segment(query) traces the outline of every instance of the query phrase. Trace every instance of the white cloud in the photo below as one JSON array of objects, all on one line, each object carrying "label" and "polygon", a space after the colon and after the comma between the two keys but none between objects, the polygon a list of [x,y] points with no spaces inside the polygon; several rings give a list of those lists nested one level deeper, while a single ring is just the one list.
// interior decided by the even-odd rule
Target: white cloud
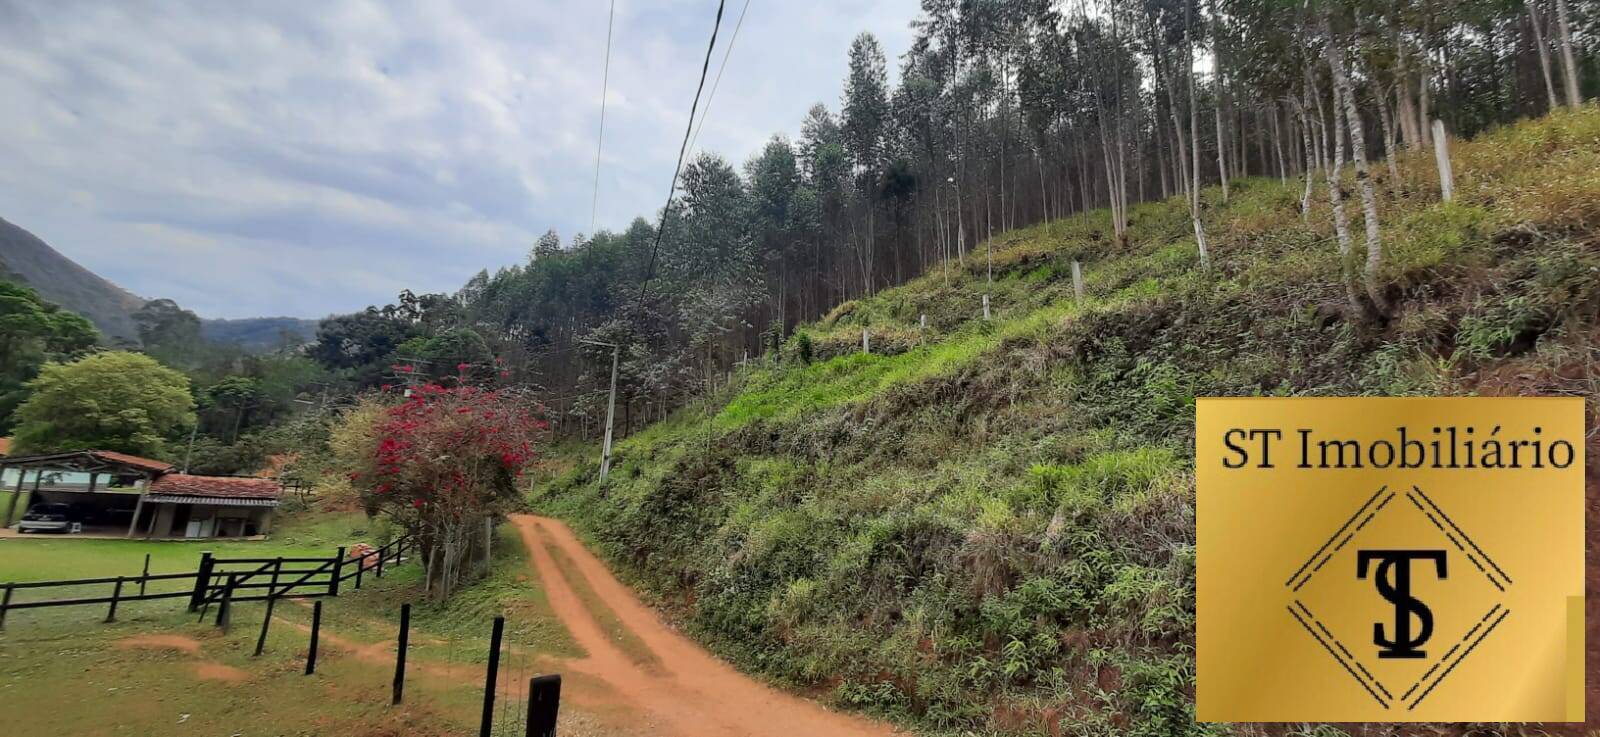
[{"label": "white cloud", "polygon": [[[451,291],[477,270],[516,262],[541,232],[552,226],[567,236],[588,227],[607,9],[604,0],[501,0],[463,4],[425,0],[256,3],[0,1],[0,182],[0,215],[29,229],[77,261],[146,297],[171,297],[207,316],[322,315],[387,301],[400,289]],[[917,1],[824,0],[800,3],[753,0],[698,146],[740,162],[774,132],[795,135],[805,110],[818,99],[836,108],[849,40],[864,29],[877,33],[891,55],[904,51]],[[601,227],[618,228],[659,208],[677,152],[715,7],[713,0],[618,1],[597,220]],[[742,3],[730,0],[711,74],[715,73]]]}]

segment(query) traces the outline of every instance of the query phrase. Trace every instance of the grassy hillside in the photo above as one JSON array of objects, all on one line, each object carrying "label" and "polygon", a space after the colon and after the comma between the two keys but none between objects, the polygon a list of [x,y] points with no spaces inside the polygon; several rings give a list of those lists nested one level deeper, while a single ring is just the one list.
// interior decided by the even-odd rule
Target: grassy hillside
[{"label": "grassy hillside", "polygon": [[[738,375],[730,390],[621,442],[613,475],[601,488],[592,458],[534,489],[535,503],[567,518],[701,639],[744,668],[835,701],[936,731],[973,729],[1018,734],[1206,735],[1219,729],[1193,722],[1193,409],[1195,396],[1579,393],[1595,407],[1600,303],[1600,110],[1590,108],[1493,132],[1455,148],[1458,200],[1442,204],[1428,157],[1401,161],[1402,184],[1377,167],[1392,313],[1379,323],[1346,314],[1325,188],[1318,187],[1309,219],[1298,213],[1299,183],[1254,178],[1234,183],[1231,199],[1205,191],[1213,267],[1200,269],[1183,201],[1135,206],[1129,244],[1112,244],[1104,212],[1008,233],[993,242],[994,284],[986,288],[984,250],[869,299],[846,303],[790,341],[778,360]],[[1082,261],[1087,297],[1075,301],[1069,265]],[[980,295],[993,294],[994,319],[981,319]],[[873,355],[858,353],[863,326],[873,335]]]}]

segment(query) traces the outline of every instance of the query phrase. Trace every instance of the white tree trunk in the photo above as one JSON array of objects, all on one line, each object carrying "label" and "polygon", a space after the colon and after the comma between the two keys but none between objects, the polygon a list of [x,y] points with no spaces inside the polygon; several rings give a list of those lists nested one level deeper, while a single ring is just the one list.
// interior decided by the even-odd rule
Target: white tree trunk
[{"label": "white tree trunk", "polygon": [[1407,45],[1397,26],[1393,31],[1393,37],[1396,50],[1396,82],[1394,87],[1398,114],[1403,143],[1408,148],[1414,148],[1421,144],[1420,122],[1411,88],[1411,72],[1409,67]]},{"label": "white tree trunk", "polygon": [[1448,140],[1442,120],[1435,119],[1432,125],[1436,160],[1441,186],[1441,194],[1443,201],[1448,202],[1453,201],[1453,170],[1448,149]]},{"label": "white tree trunk", "polygon": [[1577,70],[1573,52],[1567,0],[1556,0],[1557,17],[1560,34],[1560,43],[1564,72],[1564,81],[1568,105],[1575,108],[1581,105],[1580,89]]},{"label": "white tree trunk", "polygon": [[1394,134],[1390,111],[1386,100],[1387,96],[1379,84],[1374,82],[1374,101],[1378,110],[1382,128],[1386,162],[1391,178],[1390,189],[1396,193],[1402,192],[1402,183],[1398,166],[1394,138]]},{"label": "white tree trunk", "polygon": [[1299,110],[1302,123],[1302,137],[1306,162],[1305,167],[1305,184],[1301,199],[1301,213],[1303,221],[1309,222],[1311,203],[1314,185],[1314,177],[1317,169],[1315,149],[1312,139],[1312,128],[1307,106],[1301,105]]},{"label": "white tree trunk", "polygon": [[1538,0],[1526,0],[1526,4],[1544,84],[1547,94],[1549,109],[1554,111],[1560,104],[1553,81],[1549,47],[1544,34],[1544,21],[1538,8]]},{"label": "white tree trunk", "polygon": [[[1344,49],[1330,31],[1329,36],[1328,57],[1337,99],[1341,99],[1347,120],[1352,152],[1365,222],[1366,261],[1362,277],[1369,299],[1380,312],[1387,312],[1387,302],[1382,292],[1380,281],[1380,273],[1384,257],[1380,231],[1375,189],[1367,163],[1363,126],[1346,71]],[[1334,111],[1336,118],[1340,112],[1337,104]]]},{"label": "white tree trunk", "polygon": [[1199,170],[1198,107],[1194,94],[1193,49],[1192,37],[1186,27],[1186,55],[1185,64],[1187,68],[1186,78],[1188,95],[1191,165],[1191,173],[1192,179],[1190,195],[1192,223],[1202,268],[1209,268],[1210,261],[1205,229],[1200,217],[1200,194],[1201,186]]},{"label": "white tree trunk", "polygon": [[[1325,169],[1341,267],[1341,280],[1344,284],[1347,301],[1354,315],[1360,315],[1364,310],[1357,290],[1352,240],[1340,182],[1343,162],[1343,117],[1336,114],[1333,118],[1332,146],[1333,150],[1332,163]],[[1335,85],[1333,92],[1335,110],[1339,105],[1339,88]]]}]

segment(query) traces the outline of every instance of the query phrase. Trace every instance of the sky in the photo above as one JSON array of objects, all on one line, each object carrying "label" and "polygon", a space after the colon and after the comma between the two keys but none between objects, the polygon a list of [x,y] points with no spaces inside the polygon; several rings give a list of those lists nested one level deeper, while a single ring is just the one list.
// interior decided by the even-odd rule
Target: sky
[{"label": "sky", "polygon": [[[0,0],[0,213],[88,268],[144,298],[170,298],[205,317],[324,316],[389,303],[400,290],[452,292],[476,272],[522,262],[539,235],[553,227],[565,240],[590,228],[608,0],[392,0],[291,0],[247,3],[167,0]],[[918,0],[751,0],[697,146],[740,165],[776,132],[795,137],[807,108],[819,100],[837,111],[849,43],[862,30],[876,34],[889,56],[891,76],[909,42]],[[636,216],[654,217],[665,200],[717,5],[716,0],[616,0],[596,228],[622,230]],[[729,0],[706,85],[708,94],[744,3]]]}]

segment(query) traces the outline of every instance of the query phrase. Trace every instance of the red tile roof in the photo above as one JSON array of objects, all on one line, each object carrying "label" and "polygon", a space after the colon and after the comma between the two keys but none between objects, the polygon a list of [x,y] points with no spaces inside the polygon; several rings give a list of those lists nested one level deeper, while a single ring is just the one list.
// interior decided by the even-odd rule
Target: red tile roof
[{"label": "red tile roof", "polygon": [[173,496],[193,496],[235,498],[277,499],[281,489],[275,480],[256,478],[206,476],[171,473],[158,477],[149,487],[149,493]]},{"label": "red tile roof", "polygon": [[175,467],[169,463],[111,451],[92,450],[87,453],[106,462],[121,464],[157,473],[164,473],[172,471]]}]

